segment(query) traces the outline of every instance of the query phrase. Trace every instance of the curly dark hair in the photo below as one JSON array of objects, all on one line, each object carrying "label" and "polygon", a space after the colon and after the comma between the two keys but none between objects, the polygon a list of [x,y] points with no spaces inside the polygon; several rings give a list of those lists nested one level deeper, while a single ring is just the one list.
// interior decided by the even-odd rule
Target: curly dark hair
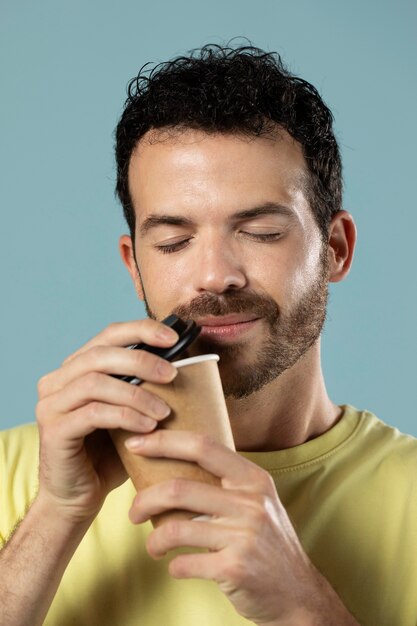
[{"label": "curly dark hair", "polygon": [[342,170],[339,149],[332,129],[333,117],[314,86],[289,72],[284,65],[279,54],[248,45],[235,47],[208,44],[201,48],[189,51],[189,56],[181,56],[148,69],[148,62],[128,84],[128,95],[122,115],[116,129],[117,192],[133,241],[135,233],[135,214],[129,190],[128,169],[131,156],[138,142],[148,130],[164,128],[181,129],[198,129],[210,133],[237,133],[256,136],[270,134],[278,124],[301,144],[308,169],[307,197],[324,240],[327,236],[330,219],[342,206]]}]

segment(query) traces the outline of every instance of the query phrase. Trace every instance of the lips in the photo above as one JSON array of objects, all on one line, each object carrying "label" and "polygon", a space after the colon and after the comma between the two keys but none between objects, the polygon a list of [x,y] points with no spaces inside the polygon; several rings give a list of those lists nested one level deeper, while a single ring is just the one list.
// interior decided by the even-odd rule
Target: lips
[{"label": "lips", "polygon": [[216,317],[212,316],[198,319],[196,323],[202,327],[200,337],[207,338],[219,341],[230,341],[240,338],[254,327],[260,318],[252,315],[244,314],[235,314],[222,317]]},{"label": "lips", "polygon": [[218,316],[209,316],[202,318],[196,319],[195,321],[199,326],[214,327],[222,327],[237,324],[249,322],[259,319],[257,316],[248,314],[232,314],[225,316],[220,317]]}]

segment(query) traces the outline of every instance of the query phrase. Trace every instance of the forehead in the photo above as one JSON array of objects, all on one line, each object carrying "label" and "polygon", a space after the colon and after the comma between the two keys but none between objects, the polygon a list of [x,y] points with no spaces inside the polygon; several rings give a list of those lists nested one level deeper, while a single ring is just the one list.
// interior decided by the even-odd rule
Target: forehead
[{"label": "forehead", "polygon": [[215,133],[209,134],[203,131],[188,129],[180,132],[175,130],[153,130],[146,134],[133,152],[129,166],[129,188],[136,214],[139,221],[149,213],[161,210],[185,211],[197,209],[210,212],[221,206],[224,213],[237,210],[243,206],[269,201],[291,204],[295,196],[303,192],[307,178],[307,168],[301,145],[282,129],[272,135],[257,137],[235,134]]}]

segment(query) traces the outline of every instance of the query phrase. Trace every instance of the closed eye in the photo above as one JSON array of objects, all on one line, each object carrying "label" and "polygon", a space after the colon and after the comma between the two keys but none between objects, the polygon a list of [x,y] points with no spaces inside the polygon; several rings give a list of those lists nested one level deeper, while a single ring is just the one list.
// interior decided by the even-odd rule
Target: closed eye
[{"label": "closed eye", "polygon": [[278,239],[281,235],[281,233],[280,232],[274,233],[255,233],[251,232],[241,231],[243,234],[249,236],[249,237],[258,241],[274,241]]},{"label": "closed eye", "polygon": [[[170,244],[156,245],[157,250],[164,254],[167,254],[175,252],[185,248],[188,246],[193,237],[188,238],[175,243]],[[240,231],[243,235],[247,236],[251,239],[260,242],[270,242],[278,240],[281,236],[283,234],[279,232],[275,233],[254,233],[244,231]]]},{"label": "closed eye", "polygon": [[186,239],[172,244],[168,244],[160,245],[156,246],[157,250],[165,254],[172,253],[184,248],[188,245],[192,238],[192,237]]}]

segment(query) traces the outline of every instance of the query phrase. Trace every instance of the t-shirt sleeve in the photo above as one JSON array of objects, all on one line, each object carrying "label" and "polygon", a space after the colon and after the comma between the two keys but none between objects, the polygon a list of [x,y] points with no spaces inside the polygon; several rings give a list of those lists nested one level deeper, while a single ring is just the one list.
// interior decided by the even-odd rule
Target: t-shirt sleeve
[{"label": "t-shirt sleeve", "polygon": [[26,513],[37,492],[38,484],[38,432],[35,424],[29,424],[0,432],[0,549],[4,546],[16,526]]},{"label": "t-shirt sleeve", "polygon": [[6,488],[5,479],[5,462],[4,443],[2,438],[0,436],[0,550],[4,547],[6,540],[5,532],[4,528],[3,513],[5,506],[5,494]]}]

